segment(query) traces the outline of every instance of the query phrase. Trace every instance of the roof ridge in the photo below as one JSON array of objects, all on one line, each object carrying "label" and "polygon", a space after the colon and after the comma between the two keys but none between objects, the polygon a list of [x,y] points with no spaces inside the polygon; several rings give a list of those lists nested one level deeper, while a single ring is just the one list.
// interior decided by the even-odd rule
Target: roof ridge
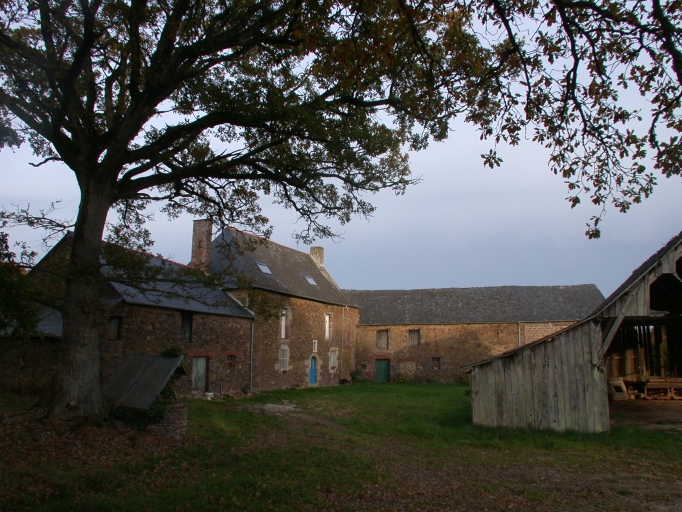
[{"label": "roof ridge", "polygon": [[513,288],[560,288],[573,287],[590,286],[597,287],[596,283],[581,283],[583,284],[563,285],[510,285],[488,286],[455,287],[429,288],[396,289],[381,289],[377,290],[373,289],[349,289],[345,288],[341,291],[348,292],[400,292],[423,291],[449,290],[488,289]]},{"label": "roof ridge", "polygon": [[671,251],[680,243],[682,243],[682,230],[678,234],[672,237],[633,271],[623,282],[620,286],[615,289],[589,316],[593,316],[605,309],[611,303],[623,294],[653,267],[657,264],[664,255]]},{"label": "roof ridge", "polygon": [[178,262],[169,258],[160,255],[156,255],[150,252],[139,250],[140,249],[129,248],[115,244],[111,242],[103,242],[103,243],[121,247],[123,250],[133,252],[142,255],[146,255],[159,260],[177,265],[182,267],[189,268],[195,268],[190,265]]},{"label": "roof ridge", "polygon": [[[310,257],[309,252],[305,252],[300,250],[283,244],[253,233],[248,231],[242,230],[232,227],[227,227],[226,229],[234,231],[263,240],[268,243],[271,243],[290,250],[298,252],[309,257]],[[220,236],[220,234],[214,238],[213,241],[214,243]]]}]

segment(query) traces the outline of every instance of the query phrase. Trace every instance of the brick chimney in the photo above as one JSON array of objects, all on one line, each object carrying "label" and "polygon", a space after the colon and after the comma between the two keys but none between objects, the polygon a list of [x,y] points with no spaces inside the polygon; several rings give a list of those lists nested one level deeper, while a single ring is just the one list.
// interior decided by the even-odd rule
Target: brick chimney
[{"label": "brick chimney", "polygon": [[212,237],[212,221],[204,218],[199,220],[194,220],[193,227],[192,246],[191,261],[190,266],[197,267],[208,267],[210,264],[210,257]]},{"label": "brick chimney", "polygon": [[310,255],[313,260],[318,267],[324,267],[324,248],[320,246],[311,246],[310,249]]}]

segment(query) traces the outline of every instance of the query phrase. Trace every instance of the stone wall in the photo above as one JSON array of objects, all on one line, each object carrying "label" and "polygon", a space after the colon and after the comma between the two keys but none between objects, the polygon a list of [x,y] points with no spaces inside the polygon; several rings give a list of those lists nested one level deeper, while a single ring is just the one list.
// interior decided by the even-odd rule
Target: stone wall
[{"label": "stone wall", "polygon": [[[250,392],[250,371],[251,319],[194,313],[192,317],[192,342],[181,344],[182,313],[176,310],[127,304],[120,304],[108,311],[100,346],[102,365],[102,386],[107,384],[129,355],[136,353],[158,354],[173,347],[181,347],[185,356],[183,364],[190,374],[176,380],[176,390],[181,397],[204,392],[192,390],[193,357],[207,357],[207,391],[220,395],[239,395]],[[254,325],[254,391],[310,386],[310,360],[315,359],[315,386],[338,385],[343,379],[350,380],[350,373],[355,367],[355,334],[358,317],[357,309],[273,294],[269,297],[277,306],[287,308],[287,338],[281,339],[281,325],[278,316],[259,315]],[[49,389],[52,377],[58,369],[59,340],[39,341],[5,352],[1,361],[0,390],[40,394]],[[114,340],[108,331],[108,320],[111,316],[120,318],[120,335]],[[289,367],[280,369],[280,350],[283,346],[289,348]],[[325,339],[325,315],[331,315],[330,337]],[[336,363],[332,369],[330,363],[330,353],[335,352]],[[314,352],[313,339],[318,343]]]},{"label": "stone wall", "polygon": [[188,418],[188,407],[187,403],[177,402],[169,405],[165,415],[161,423],[149,425],[145,430],[158,435],[175,437],[179,439],[183,438],[187,428]]},{"label": "stone wall", "polygon": [[528,343],[545,337],[569,326],[575,322],[539,322],[537,323],[521,323],[521,334],[522,344]]},{"label": "stone wall", "polygon": [[4,339],[0,340],[2,347],[2,357],[0,357],[0,391],[32,395],[39,395],[47,391],[52,384],[52,378],[59,366],[59,356],[62,340],[51,338],[34,339],[18,345],[14,342]]},{"label": "stone wall", "polygon": [[[343,379],[350,380],[350,372],[355,368],[355,332],[359,317],[356,308],[331,305],[309,300],[289,297],[269,292],[269,298],[272,303],[277,305],[277,311],[284,307],[287,311],[287,325],[285,338],[281,338],[281,321],[278,315],[258,315],[255,325],[254,375],[254,391],[287,388],[310,387],[310,376],[311,358],[315,358],[316,374],[316,386],[327,386],[339,384]],[[287,369],[280,369],[280,350],[283,346],[289,349],[289,365]],[[325,339],[325,315],[331,315],[330,338]],[[330,354],[333,351],[337,353],[335,367],[330,367]],[[317,351],[314,351],[313,341],[316,341]]]},{"label": "stone wall", "polygon": [[[520,323],[420,325],[358,326],[357,331],[356,358],[358,367],[368,379],[375,380],[375,361],[379,359],[390,359],[390,377],[393,382],[399,373],[411,378],[444,382],[456,382],[466,373],[460,368],[465,364],[487,358],[518,346],[538,339],[571,325],[571,322],[547,322],[543,323]],[[377,334],[379,330],[389,330],[389,345],[387,349],[377,349]],[[420,335],[420,345],[416,347],[408,347],[408,334],[409,330],[418,330]]]},{"label": "stone wall", "polygon": [[196,313],[192,314],[192,335],[190,343],[181,343],[182,320],[180,311],[168,309],[133,305],[126,305],[118,310],[110,310],[110,316],[121,316],[120,340],[110,340],[106,335],[100,347],[102,355],[102,378],[103,386],[107,383],[129,355],[135,353],[147,353],[156,354],[175,346],[181,346],[185,356],[184,366],[189,370],[190,375],[179,379],[176,384],[177,393],[186,396],[192,394],[192,377],[193,357],[208,357],[207,379],[209,384],[207,391],[222,394],[248,392],[249,376],[249,351],[251,335],[251,319]]}]

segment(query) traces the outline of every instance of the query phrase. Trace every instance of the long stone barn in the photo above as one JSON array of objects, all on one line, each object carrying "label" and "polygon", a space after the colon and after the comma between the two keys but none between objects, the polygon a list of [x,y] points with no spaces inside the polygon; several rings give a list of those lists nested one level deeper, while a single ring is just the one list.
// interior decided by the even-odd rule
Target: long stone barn
[{"label": "long stone barn", "polygon": [[617,394],[626,399],[634,397],[663,400],[682,399],[682,231],[645,262],[587,318],[565,329],[536,341],[490,358],[467,365],[471,373],[471,393],[474,424],[483,426],[546,429],[559,431],[606,432],[610,430],[609,411],[609,384],[612,397]]}]

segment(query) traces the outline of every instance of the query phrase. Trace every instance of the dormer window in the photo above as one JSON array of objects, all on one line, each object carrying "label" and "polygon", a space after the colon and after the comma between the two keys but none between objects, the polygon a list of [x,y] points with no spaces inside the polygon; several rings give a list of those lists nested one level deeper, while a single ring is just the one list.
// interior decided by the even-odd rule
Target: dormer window
[{"label": "dormer window", "polygon": [[314,279],[310,276],[306,275],[307,276],[304,276],[306,280],[310,285],[317,286],[317,284]]},{"label": "dormer window", "polygon": [[256,262],[256,264],[261,272],[268,275],[273,275],[272,271],[269,268],[266,264],[262,263]]}]

